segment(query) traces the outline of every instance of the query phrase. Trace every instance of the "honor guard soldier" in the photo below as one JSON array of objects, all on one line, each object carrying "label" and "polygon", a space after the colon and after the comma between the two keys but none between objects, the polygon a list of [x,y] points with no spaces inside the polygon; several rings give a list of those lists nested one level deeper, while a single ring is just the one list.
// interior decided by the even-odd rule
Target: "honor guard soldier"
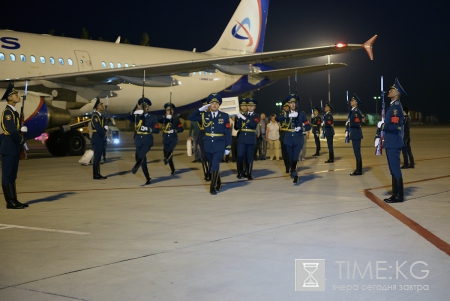
[{"label": "honor guard soldier", "polygon": [[321,128],[322,119],[320,115],[319,115],[321,110],[319,108],[315,107],[313,109],[313,113],[311,117],[312,134],[313,134],[315,142],[316,148],[316,153],[312,156],[320,156],[320,148],[321,150],[320,143],[320,126]]},{"label": "honor guard soldier", "polygon": [[[204,180],[206,181],[210,181],[211,179],[211,174],[209,168],[209,164],[207,154],[204,147],[205,132],[202,121],[197,121],[200,130],[198,135],[197,142],[199,146],[201,155],[201,159],[202,167],[204,175]],[[207,105],[207,101],[205,98],[202,104],[203,106]],[[207,111],[210,109],[208,108],[207,107],[206,111],[202,111],[200,114],[202,115]]]},{"label": "honor guard soldier", "polygon": [[349,125],[349,133],[348,131],[349,138],[352,142],[353,149],[356,160],[356,169],[353,173],[349,174],[353,176],[358,175],[362,175],[362,168],[361,145],[361,140],[363,139],[363,135],[361,127],[361,124],[363,116],[361,112],[358,107],[362,103],[355,93],[350,102],[351,107],[351,111],[350,118],[347,122],[347,125]]},{"label": "honor guard soldier", "polygon": [[289,94],[285,101],[289,104],[290,111],[286,114],[280,114],[276,119],[278,122],[287,124],[287,130],[284,138],[284,142],[289,160],[290,164],[290,173],[292,178],[294,178],[293,183],[298,183],[299,179],[297,169],[297,164],[300,152],[303,148],[304,140],[303,130],[308,131],[312,128],[309,122],[306,117],[306,114],[302,111],[297,111],[297,107],[298,97],[296,94]]},{"label": "honor guard soldier", "polygon": [[334,122],[333,117],[331,113],[331,111],[333,108],[330,103],[326,103],[324,109],[325,113],[323,123],[323,128],[324,136],[326,137],[328,149],[329,151],[329,159],[324,163],[333,163],[334,161],[334,153],[333,142],[333,138],[335,134],[334,129]]},{"label": "honor guard soldier", "polygon": [[136,163],[132,169],[132,173],[135,174],[141,165],[142,166],[142,170],[146,179],[145,185],[151,184],[151,179],[148,171],[146,155],[153,145],[153,134],[159,133],[159,125],[157,121],[156,116],[149,114],[151,103],[150,99],[144,98],[138,99],[138,107],[133,113],[135,119],[134,124],[135,129],[134,142],[136,149],[135,155]]},{"label": "honor guard soldier", "polygon": [[[286,134],[289,130],[289,125],[287,121],[289,119],[284,119],[284,121],[280,122],[280,140],[282,155],[286,171],[286,173],[290,173],[290,163],[288,155],[286,150],[286,146],[284,143],[284,139]],[[286,117],[290,110],[289,102],[285,102],[283,105],[283,111],[280,113]]]},{"label": "honor guard soldier", "polygon": [[165,103],[164,107],[166,111],[166,114],[158,119],[158,122],[162,124],[163,135],[163,139],[164,163],[165,165],[169,164],[171,171],[171,175],[175,174],[175,169],[173,161],[173,152],[175,148],[178,143],[178,133],[185,131],[178,117],[174,116],[175,105],[171,103]]},{"label": "honor guard soldier", "polygon": [[[188,117],[189,120],[194,121],[201,122],[205,131],[204,144],[204,148],[207,154],[208,158],[211,175],[210,192],[212,195],[216,195],[218,190],[219,192],[222,187],[220,175],[220,165],[223,155],[229,155],[231,148],[231,131],[229,115],[227,113],[219,111],[219,107],[222,102],[222,98],[219,94],[213,93],[208,96],[206,105],[195,111]],[[210,111],[207,113],[208,107]]]},{"label": "honor guard soldier", "polygon": [[252,174],[253,162],[253,156],[255,149],[257,139],[256,134],[256,128],[258,127],[260,120],[260,116],[254,112],[257,102],[257,101],[251,98],[244,99],[247,105],[247,114],[237,114],[237,118],[235,124],[235,128],[239,130],[238,140],[237,159],[238,172],[237,177],[238,179],[242,178],[244,170],[244,160],[246,163],[246,167],[245,167],[247,179],[249,180],[253,180]]},{"label": "honor guard soldier", "polygon": [[98,180],[103,180],[108,178],[103,176],[100,173],[100,165],[101,157],[103,152],[104,142],[107,139],[106,134],[108,127],[104,125],[104,118],[102,117],[102,113],[105,108],[103,104],[98,97],[94,105],[94,112],[91,118],[91,126],[93,134],[92,133],[91,143],[94,151],[93,164],[93,179]]},{"label": "honor guard soldier", "polygon": [[412,152],[410,143],[411,141],[410,134],[410,130],[411,120],[409,114],[409,110],[407,106],[403,107],[404,115],[404,135],[403,137],[404,145],[402,149],[403,159],[404,159],[404,163],[401,167],[401,169],[415,168],[414,158]]},{"label": "honor guard soldier", "polygon": [[390,105],[385,115],[385,120],[380,121],[378,124],[378,128],[382,131],[384,131],[384,140],[383,147],[386,151],[387,160],[392,178],[392,196],[383,200],[386,202],[391,203],[403,202],[404,192],[402,173],[400,167],[400,153],[403,146],[403,131],[404,115],[402,106],[400,102],[400,96],[408,96],[400,84],[397,78],[396,78],[388,93],[387,97],[391,99]]},{"label": "honor guard soldier", "polygon": [[[239,163],[238,158],[238,153],[239,145],[243,143],[242,140],[240,143],[239,138],[240,132],[240,128],[237,127],[236,122],[239,116],[235,116],[234,126],[234,130],[237,131],[237,135],[236,142],[237,140],[236,147],[236,165],[239,176],[239,170],[244,169],[244,168],[246,160],[244,157],[244,162],[242,162],[242,164]],[[244,115],[245,116],[246,115],[248,110],[247,105],[247,98],[244,98],[239,100],[240,114]],[[244,173],[240,176],[246,176],[246,172],[242,172]],[[239,167],[242,166],[242,168]]]},{"label": "honor guard soldier", "polygon": [[6,100],[7,104],[2,114],[1,125],[4,135],[0,147],[0,152],[2,156],[2,187],[7,209],[23,209],[29,205],[18,202],[15,182],[17,177],[20,153],[21,149],[25,144],[25,140],[22,133],[27,132],[27,126],[22,126],[21,128],[19,114],[16,110],[15,105],[21,101],[18,91],[15,90],[12,82],[10,82],[1,100]]}]

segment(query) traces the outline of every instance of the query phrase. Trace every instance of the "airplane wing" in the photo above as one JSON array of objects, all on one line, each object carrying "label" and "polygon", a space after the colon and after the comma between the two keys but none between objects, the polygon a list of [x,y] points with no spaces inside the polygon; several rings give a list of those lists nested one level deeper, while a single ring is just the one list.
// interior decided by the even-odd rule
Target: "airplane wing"
[{"label": "airplane wing", "polygon": [[285,78],[289,76],[301,75],[311,73],[340,68],[348,66],[347,64],[341,63],[332,63],[334,64],[314,65],[316,66],[297,67],[284,69],[280,69],[260,72],[256,76],[266,78],[272,81],[274,81]]},{"label": "airplane wing", "polygon": [[[228,66],[247,66],[252,64],[293,59],[304,59],[328,55],[339,54],[361,49],[365,49],[372,60],[372,44],[376,37],[375,35],[370,40],[363,44],[340,44],[318,47],[266,52],[221,57],[205,56],[205,53],[197,59],[193,59],[185,61],[177,61],[163,62],[155,64],[118,69],[99,70],[83,72],[76,72],[68,74],[60,74],[17,79],[18,80],[48,80],[63,84],[79,86],[89,86],[102,84],[117,84],[126,82],[122,77],[138,78],[142,78],[145,70],[146,76],[161,76],[174,75],[214,68],[226,73]],[[231,72],[228,74],[252,74],[244,70],[240,72]]]}]

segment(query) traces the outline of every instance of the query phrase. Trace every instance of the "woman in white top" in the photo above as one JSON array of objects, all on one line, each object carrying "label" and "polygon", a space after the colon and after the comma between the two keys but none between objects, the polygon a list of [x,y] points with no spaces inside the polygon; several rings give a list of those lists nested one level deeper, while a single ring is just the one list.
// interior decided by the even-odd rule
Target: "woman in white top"
[{"label": "woman in white top", "polygon": [[279,132],[280,128],[278,123],[275,121],[276,114],[272,114],[270,117],[270,121],[267,125],[266,130],[265,136],[266,134],[266,140],[268,144],[267,148],[269,149],[270,157],[272,161],[275,155],[276,160],[279,160],[280,156],[280,143],[279,139],[280,135]]}]

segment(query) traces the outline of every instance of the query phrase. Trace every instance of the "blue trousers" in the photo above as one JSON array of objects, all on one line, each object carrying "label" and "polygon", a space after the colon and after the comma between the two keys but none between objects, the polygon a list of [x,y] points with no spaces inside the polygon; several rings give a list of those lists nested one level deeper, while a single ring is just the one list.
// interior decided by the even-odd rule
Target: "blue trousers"
[{"label": "blue trousers", "polygon": [[385,149],[386,154],[389,168],[391,174],[394,178],[398,179],[402,178],[402,174],[400,166],[400,156],[401,148],[388,148],[390,149]]},{"label": "blue trousers", "polygon": [[251,144],[239,143],[238,142],[237,149],[237,162],[240,162],[253,163],[253,157],[256,143]]},{"label": "blue trousers", "polygon": [[17,178],[18,169],[19,161],[19,156],[16,156],[2,155],[2,185],[6,185],[11,183],[11,184],[15,182]]},{"label": "blue trousers", "polygon": [[224,151],[219,151],[221,152],[211,152],[213,153],[208,152],[206,153],[207,155],[210,168],[210,172],[216,171],[220,171],[220,165],[222,158],[224,154]]},{"label": "blue trousers", "polygon": [[355,157],[358,159],[362,158],[361,157],[361,140],[359,139],[354,139],[356,140],[351,140],[352,142],[353,149]]}]

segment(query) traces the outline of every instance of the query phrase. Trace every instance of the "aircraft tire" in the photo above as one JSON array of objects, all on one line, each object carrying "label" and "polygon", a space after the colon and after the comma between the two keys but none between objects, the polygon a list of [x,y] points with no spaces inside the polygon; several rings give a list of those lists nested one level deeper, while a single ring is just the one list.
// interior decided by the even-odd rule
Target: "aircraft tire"
[{"label": "aircraft tire", "polygon": [[71,130],[65,133],[64,134],[64,142],[66,146],[66,149],[69,155],[74,156],[80,156],[84,154],[86,145],[86,141],[84,136],[78,131],[74,130]]},{"label": "aircraft tire", "polygon": [[46,142],[46,146],[48,150],[52,155],[57,156],[63,156],[67,154],[67,149],[64,137],[64,133],[60,130],[57,130],[50,133],[48,138]]}]

